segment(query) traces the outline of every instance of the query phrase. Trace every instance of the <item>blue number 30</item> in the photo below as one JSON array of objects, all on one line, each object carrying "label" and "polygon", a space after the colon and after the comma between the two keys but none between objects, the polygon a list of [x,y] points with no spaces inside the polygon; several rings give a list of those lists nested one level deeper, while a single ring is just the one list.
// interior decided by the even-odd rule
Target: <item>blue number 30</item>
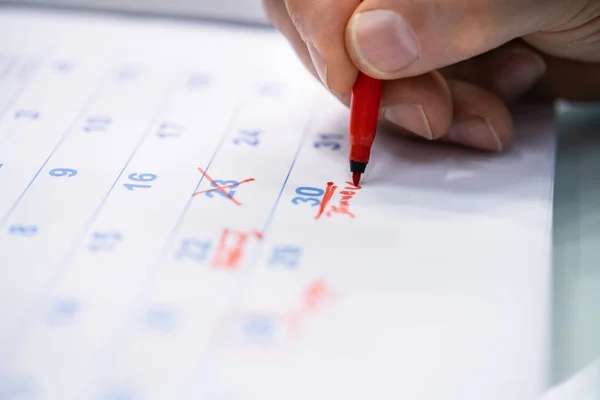
[{"label": "blue number 30", "polygon": [[318,188],[310,187],[298,187],[295,192],[300,196],[293,197],[292,202],[293,204],[308,203],[312,206],[317,206],[321,204],[321,200],[320,197],[324,194],[324,190]]}]

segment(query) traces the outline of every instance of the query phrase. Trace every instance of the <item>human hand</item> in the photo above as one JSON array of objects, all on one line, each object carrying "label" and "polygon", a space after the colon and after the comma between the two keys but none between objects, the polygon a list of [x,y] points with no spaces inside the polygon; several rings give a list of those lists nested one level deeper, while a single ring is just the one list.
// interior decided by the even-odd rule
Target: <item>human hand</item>
[{"label": "human hand", "polygon": [[600,100],[600,0],[363,0],[263,0],[266,12],[273,25],[287,38],[306,67],[340,100],[349,105],[351,89],[359,70],[371,76],[385,80],[382,97],[381,120],[403,132],[412,133],[431,140],[443,140],[483,150],[501,151],[513,138],[513,122],[506,104],[523,96],[536,96],[577,100]]}]

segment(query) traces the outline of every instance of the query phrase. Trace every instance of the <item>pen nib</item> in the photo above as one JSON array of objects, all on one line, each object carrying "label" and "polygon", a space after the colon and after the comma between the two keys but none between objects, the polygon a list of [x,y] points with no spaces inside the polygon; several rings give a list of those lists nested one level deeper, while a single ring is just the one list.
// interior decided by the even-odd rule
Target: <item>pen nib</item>
[{"label": "pen nib", "polygon": [[353,172],[352,177],[353,184],[356,186],[358,186],[360,181],[361,175],[359,172]]}]

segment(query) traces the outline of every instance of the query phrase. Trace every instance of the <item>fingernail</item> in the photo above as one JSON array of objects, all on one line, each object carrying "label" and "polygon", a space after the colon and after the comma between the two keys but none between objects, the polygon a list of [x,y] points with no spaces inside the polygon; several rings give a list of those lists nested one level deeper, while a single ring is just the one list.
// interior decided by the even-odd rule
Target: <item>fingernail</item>
[{"label": "fingernail", "polygon": [[351,28],[351,43],[361,63],[367,68],[384,75],[404,69],[415,61],[419,54],[419,47],[413,30],[401,16],[391,10],[374,10],[361,13],[353,17]]},{"label": "fingernail", "polygon": [[418,104],[403,103],[391,106],[385,109],[383,115],[385,119],[397,125],[429,140],[433,140],[433,133],[428,119],[422,106]]},{"label": "fingernail", "polygon": [[328,88],[327,79],[327,66],[323,59],[317,50],[312,43],[308,43],[307,46],[309,53],[316,71],[320,79],[324,85]]},{"label": "fingernail", "polygon": [[528,91],[546,72],[546,65],[542,57],[528,50],[519,49],[515,54],[513,59],[503,68],[495,79],[495,84],[497,89],[504,98],[516,98]]},{"label": "fingernail", "polygon": [[447,135],[447,139],[458,144],[480,149],[494,151],[501,151],[503,148],[502,142],[494,129],[487,121],[480,117],[472,116],[474,117],[465,117],[455,120],[449,129]]}]

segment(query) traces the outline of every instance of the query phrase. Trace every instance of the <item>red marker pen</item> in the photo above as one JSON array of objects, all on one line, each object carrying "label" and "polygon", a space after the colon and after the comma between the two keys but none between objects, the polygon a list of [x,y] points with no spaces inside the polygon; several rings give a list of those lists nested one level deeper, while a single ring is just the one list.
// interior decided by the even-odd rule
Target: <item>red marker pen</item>
[{"label": "red marker pen", "polygon": [[349,127],[350,147],[350,168],[354,185],[358,186],[362,173],[364,173],[370,158],[371,147],[375,138],[379,112],[381,92],[382,92],[382,81],[368,76],[359,71],[357,79],[352,90],[352,96],[350,110],[350,122]]}]

